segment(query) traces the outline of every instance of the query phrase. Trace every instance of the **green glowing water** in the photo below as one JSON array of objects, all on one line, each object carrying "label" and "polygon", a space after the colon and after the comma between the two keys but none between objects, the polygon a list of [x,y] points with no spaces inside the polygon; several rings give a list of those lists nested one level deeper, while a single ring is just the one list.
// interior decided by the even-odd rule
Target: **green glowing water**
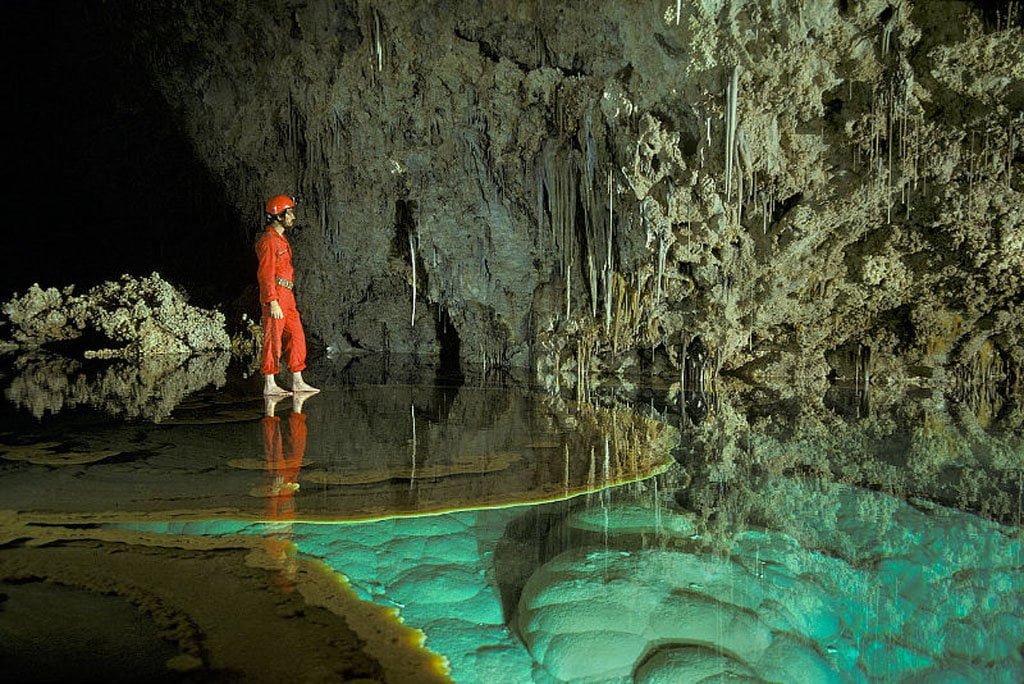
[{"label": "green glowing water", "polygon": [[427,646],[449,658],[456,681],[617,681],[678,682],[725,675],[778,682],[941,681],[1019,682],[1024,678],[1024,582],[1022,544],[1015,530],[956,510],[933,506],[922,509],[883,494],[840,485],[796,479],[759,482],[793,508],[790,529],[737,528],[713,540],[699,533],[692,515],[669,504],[652,480],[558,504],[352,524],[272,526],[223,522],[162,526],[173,533],[286,535],[304,553],[321,558],[348,578],[364,598],[398,607],[405,621],[427,633]]},{"label": "green glowing water", "polygon": [[[958,496],[968,510],[998,500],[1006,513],[1021,492],[1008,487],[1024,469],[1019,436],[961,429],[935,405],[855,417],[829,413],[816,404],[779,430],[783,414],[756,408],[746,416],[726,403],[696,417],[650,409],[582,407],[506,388],[350,385],[330,388],[303,406],[280,403],[269,421],[261,398],[225,391],[201,395],[156,426],[67,414],[7,431],[0,474],[11,510],[48,523],[104,524],[169,534],[282,538],[346,576],[361,598],[396,608],[406,623],[426,633],[426,647],[446,657],[458,682],[684,682],[709,680],[793,682],[1024,682],[1024,554],[1019,525],[937,503]],[[850,457],[849,444],[871,445]],[[749,416],[772,415],[767,427]],[[664,423],[690,426],[678,433]]]}]

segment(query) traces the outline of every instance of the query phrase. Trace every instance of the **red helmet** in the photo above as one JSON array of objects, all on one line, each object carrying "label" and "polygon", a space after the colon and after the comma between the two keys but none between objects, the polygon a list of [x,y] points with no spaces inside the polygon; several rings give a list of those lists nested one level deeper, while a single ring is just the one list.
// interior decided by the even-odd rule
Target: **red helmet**
[{"label": "red helmet", "polygon": [[266,201],[265,208],[266,213],[272,216],[276,216],[281,214],[288,209],[296,206],[297,202],[295,197],[284,195],[277,195]]}]

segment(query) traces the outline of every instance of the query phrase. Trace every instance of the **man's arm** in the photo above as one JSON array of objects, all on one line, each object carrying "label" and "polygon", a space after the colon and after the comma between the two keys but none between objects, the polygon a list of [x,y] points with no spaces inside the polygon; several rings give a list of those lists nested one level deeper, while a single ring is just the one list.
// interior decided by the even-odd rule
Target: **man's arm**
[{"label": "man's arm", "polygon": [[259,287],[261,304],[269,304],[269,311],[272,318],[279,319],[284,317],[278,299],[277,286],[275,277],[276,257],[275,250],[269,239],[261,238],[256,245],[256,251],[258,259],[257,279]]}]

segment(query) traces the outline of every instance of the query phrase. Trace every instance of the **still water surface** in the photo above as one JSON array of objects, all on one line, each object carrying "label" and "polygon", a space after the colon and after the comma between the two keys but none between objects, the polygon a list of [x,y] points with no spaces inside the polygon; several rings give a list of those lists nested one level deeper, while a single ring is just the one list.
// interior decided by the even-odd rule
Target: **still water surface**
[{"label": "still water surface", "polygon": [[[1024,682],[1024,561],[1019,523],[1020,441],[1012,431],[981,430],[929,400],[862,411],[864,399],[822,407],[765,410],[764,403],[693,396],[686,407],[630,399],[584,406],[507,385],[357,382],[325,372],[325,391],[298,405],[290,398],[270,406],[237,377],[222,387],[193,391],[161,415],[90,409],[33,411],[33,407],[67,405],[67,401],[30,394],[16,374],[8,377],[0,473],[9,511],[38,522],[211,539],[258,538],[270,561],[263,564],[267,592],[294,591],[298,558],[318,558],[344,576],[361,599],[395,609],[407,625],[423,631],[426,648],[446,658],[456,682],[937,681]],[[46,387],[74,386],[53,377]]]}]

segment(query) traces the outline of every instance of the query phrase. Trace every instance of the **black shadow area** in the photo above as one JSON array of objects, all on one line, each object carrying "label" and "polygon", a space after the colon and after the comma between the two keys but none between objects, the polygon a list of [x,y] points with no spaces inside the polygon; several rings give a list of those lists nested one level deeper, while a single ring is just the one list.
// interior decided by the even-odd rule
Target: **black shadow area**
[{"label": "black shadow area", "polygon": [[69,1],[5,2],[0,27],[5,94],[1,116],[6,134],[2,215],[6,263],[0,271],[0,296],[5,297],[36,282],[44,286],[89,285],[127,273],[146,276],[155,270],[190,295],[191,302],[206,306],[231,300],[251,277],[254,266],[249,229],[243,230],[220,185],[197,158],[169,106],[150,80],[143,64],[132,60],[123,31],[111,20],[105,3]]}]

